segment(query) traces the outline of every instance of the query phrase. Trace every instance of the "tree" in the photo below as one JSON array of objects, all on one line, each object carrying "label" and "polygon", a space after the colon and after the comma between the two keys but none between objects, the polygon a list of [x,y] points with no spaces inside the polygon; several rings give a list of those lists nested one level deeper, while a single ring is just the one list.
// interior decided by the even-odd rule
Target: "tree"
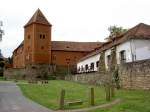
[{"label": "tree", "polygon": [[[126,32],[128,30],[123,28],[124,27],[120,27],[113,25],[115,26],[110,26],[108,29],[109,33],[110,31],[109,39],[111,39],[115,38],[115,37],[120,35]],[[108,38],[107,37],[107,39],[108,39]]]}]

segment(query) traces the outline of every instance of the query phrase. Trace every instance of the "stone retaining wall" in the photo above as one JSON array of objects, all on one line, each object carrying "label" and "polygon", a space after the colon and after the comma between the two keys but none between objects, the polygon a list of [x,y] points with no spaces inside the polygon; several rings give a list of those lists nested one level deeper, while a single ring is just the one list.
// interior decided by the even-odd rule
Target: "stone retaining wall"
[{"label": "stone retaining wall", "polygon": [[[119,66],[119,72],[118,70],[120,80],[120,84],[122,88],[131,89],[150,89],[150,60],[144,60],[142,61],[134,62],[130,63],[126,63]],[[103,83],[105,79],[106,75],[105,75],[101,73],[95,72],[96,73],[79,74],[72,76],[66,76],[65,80],[69,80],[82,83],[86,83],[99,85],[103,84]]]},{"label": "stone retaining wall", "polygon": [[119,67],[119,73],[120,77],[121,85],[123,88],[132,89],[150,89],[150,60],[145,60],[141,61],[129,63],[124,64]]},{"label": "stone retaining wall", "polygon": [[101,80],[103,80],[102,75],[101,73],[101,76],[98,72],[94,72],[92,73],[87,73],[74,75],[70,76],[72,75],[68,76],[67,77],[66,75],[65,80],[69,80],[82,83],[85,83],[97,85],[101,85],[103,81]]},{"label": "stone retaining wall", "polygon": [[17,69],[7,68],[9,69],[5,69],[4,72],[4,77],[9,78],[16,78],[21,79],[25,78],[25,69],[21,68]]}]

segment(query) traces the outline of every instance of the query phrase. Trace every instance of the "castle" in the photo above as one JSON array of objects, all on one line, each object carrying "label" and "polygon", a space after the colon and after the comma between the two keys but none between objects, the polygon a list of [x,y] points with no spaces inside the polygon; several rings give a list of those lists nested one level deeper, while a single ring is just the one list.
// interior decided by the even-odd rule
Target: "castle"
[{"label": "castle", "polygon": [[29,65],[43,65],[41,64],[49,65],[53,65],[65,67],[70,66],[75,66],[78,60],[94,50],[102,44],[101,42],[80,42],[60,41],[52,41],[51,38],[51,34],[52,26],[51,24],[46,18],[40,10],[41,9],[38,9],[24,27],[24,39],[22,43],[13,51],[13,68],[25,68]]}]

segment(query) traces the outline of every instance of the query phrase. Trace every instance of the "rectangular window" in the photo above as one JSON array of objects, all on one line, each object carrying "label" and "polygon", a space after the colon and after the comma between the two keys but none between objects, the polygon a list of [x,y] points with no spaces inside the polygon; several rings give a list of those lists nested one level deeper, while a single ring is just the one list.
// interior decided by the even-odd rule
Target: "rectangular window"
[{"label": "rectangular window", "polygon": [[126,52],[127,51],[124,50],[120,51],[120,61],[121,63],[125,63],[126,61]]},{"label": "rectangular window", "polygon": [[90,69],[93,70],[94,70],[94,65],[93,61],[90,65]]},{"label": "rectangular window", "polygon": [[85,65],[85,69],[87,72],[88,68],[88,64]]},{"label": "rectangular window", "polygon": [[111,55],[108,55],[107,58],[107,64],[110,65],[111,61]]},{"label": "rectangular window", "polygon": [[83,72],[84,71],[84,67],[82,65],[81,67],[81,71]]},{"label": "rectangular window", "polygon": [[96,62],[96,67],[99,67],[99,61]]}]

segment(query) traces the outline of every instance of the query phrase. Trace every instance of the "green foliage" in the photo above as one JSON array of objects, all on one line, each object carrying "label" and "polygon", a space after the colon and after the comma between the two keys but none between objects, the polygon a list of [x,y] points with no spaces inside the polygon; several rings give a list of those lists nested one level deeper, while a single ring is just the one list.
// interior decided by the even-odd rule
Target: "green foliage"
[{"label": "green foliage", "polygon": [[110,33],[110,37],[113,38],[127,31],[127,29],[122,28],[124,27],[120,27],[113,25],[115,26],[110,26],[108,29],[108,30]]},{"label": "green foliage", "polygon": [[48,78],[48,80],[56,80],[56,76],[54,75],[49,75]]}]

